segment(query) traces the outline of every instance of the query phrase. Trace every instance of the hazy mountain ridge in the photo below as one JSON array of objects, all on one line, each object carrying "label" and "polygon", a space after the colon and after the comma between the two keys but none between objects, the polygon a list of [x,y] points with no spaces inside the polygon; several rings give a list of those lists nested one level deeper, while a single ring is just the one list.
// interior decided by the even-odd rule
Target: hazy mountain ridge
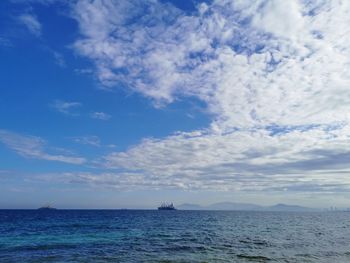
[{"label": "hazy mountain ridge", "polygon": [[220,203],[215,203],[207,206],[203,206],[196,204],[187,204],[187,203],[177,206],[178,209],[183,210],[210,210],[243,211],[291,211],[296,212],[301,211],[299,212],[308,211],[319,211],[318,209],[306,207],[301,206],[297,205],[278,204],[270,206],[262,206],[254,204],[246,203],[223,202],[218,202]]}]

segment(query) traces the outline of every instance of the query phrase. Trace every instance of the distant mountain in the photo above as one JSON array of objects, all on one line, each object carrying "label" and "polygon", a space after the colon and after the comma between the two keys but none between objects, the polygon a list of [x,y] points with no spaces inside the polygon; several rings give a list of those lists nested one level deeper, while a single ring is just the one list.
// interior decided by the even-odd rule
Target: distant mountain
[{"label": "distant mountain", "polygon": [[310,208],[296,205],[295,205],[277,204],[277,205],[265,207],[264,210],[267,211],[288,211],[299,212],[312,211],[316,211],[317,209]]},{"label": "distant mountain", "polygon": [[283,211],[298,212],[315,211],[319,211],[316,209],[311,208],[295,205],[278,204],[271,206],[262,206],[254,204],[246,203],[223,202],[218,202],[220,203],[215,203],[207,206],[203,206],[195,204],[184,204],[177,206],[178,209],[183,210],[215,210],[238,211]]}]

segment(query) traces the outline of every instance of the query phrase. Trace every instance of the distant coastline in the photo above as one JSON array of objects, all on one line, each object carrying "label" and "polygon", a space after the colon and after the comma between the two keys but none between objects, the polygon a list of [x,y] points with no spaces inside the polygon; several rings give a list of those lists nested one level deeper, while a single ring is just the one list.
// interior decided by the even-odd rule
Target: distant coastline
[{"label": "distant coastline", "polygon": [[223,202],[221,202],[208,205],[204,206],[196,204],[189,204],[187,203],[179,205],[178,208],[180,210],[208,210],[212,211],[213,210],[236,211],[280,211],[293,212],[324,211],[324,209],[320,209],[307,207],[296,205],[292,205],[282,204],[282,203],[270,206],[264,206],[248,203]]},{"label": "distant coastline", "polygon": [[[183,211],[187,210],[204,211],[249,211],[274,212],[272,211],[281,212],[350,212],[350,208],[338,208],[334,207],[326,208],[316,208],[297,205],[286,204],[282,203],[277,204],[268,206],[259,205],[250,203],[228,202],[218,202],[213,204],[205,205],[201,205],[193,203],[184,203],[174,206],[173,204],[174,209],[170,210],[179,210]],[[77,207],[61,207],[43,206],[38,208],[18,207],[12,208],[6,207],[0,208],[0,210],[39,210],[37,211],[47,210],[112,210],[126,211],[143,210],[168,210],[166,209],[160,209],[156,206],[152,207],[146,206],[134,207],[126,207],[126,204],[121,207],[112,207],[98,208],[90,207],[92,208],[83,207],[85,208]]]}]

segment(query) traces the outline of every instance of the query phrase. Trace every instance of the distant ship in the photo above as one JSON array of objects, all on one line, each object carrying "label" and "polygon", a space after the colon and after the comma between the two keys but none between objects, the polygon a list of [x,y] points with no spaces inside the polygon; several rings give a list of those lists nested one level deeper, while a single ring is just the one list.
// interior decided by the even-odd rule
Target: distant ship
[{"label": "distant ship", "polygon": [[160,207],[158,207],[158,210],[176,210],[176,209],[173,204],[174,203],[167,204],[169,203],[162,203]]},{"label": "distant ship", "polygon": [[47,211],[52,210],[56,210],[56,208],[49,206],[51,205],[45,205],[47,206],[43,206],[39,208],[38,209],[38,210]]}]

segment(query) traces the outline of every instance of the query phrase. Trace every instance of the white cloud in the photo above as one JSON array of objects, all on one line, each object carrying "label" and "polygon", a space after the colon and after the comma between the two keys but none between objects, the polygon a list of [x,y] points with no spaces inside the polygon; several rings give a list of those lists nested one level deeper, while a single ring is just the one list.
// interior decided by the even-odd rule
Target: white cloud
[{"label": "white cloud", "polygon": [[11,41],[8,39],[4,37],[0,36],[0,47],[11,47],[12,45]]},{"label": "white cloud", "polygon": [[77,1],[74,13],[79,24],[82,37],[75,42],[74,47],[78,53],[92,60],[96,66],[96,74],[100,82],[107,87],[123,86],[152,99],[157,106],[173,102],[179,97],[195,97],[205,102],[212,117],[211,125],[206,130],[181,133],[161,139],[148,139],[124,152],[111,153],[100,161],[108,168],[124,169],[129,172],[141,171],[146,180],[157,182],[181,180],[184,188],[204,188],[212,186],[218,189],[257,189],[299,186],[304,182],[310,185],[347,182],[343,176],[350,168],[345,160],[350,155],[345,150],[349,148],[350,100],[350,55],[348,27],[350,23],[350,1],[316,1],[240,0],[234,1],[216,0],[209,4],[200,4],[197,11],[189,15],[171,5],[155,1],[96,1]]},{"label": "white cloud", "polygon": [[19,16],[18,19],[21,23],[25,25],[30,32],[34,35],[38,37],[41,36],[42,26],[40,22],[38,20],[36,16],[32,14],[27,13]]},{"label": "white cloud", "polygon": [[103,112],[94,112],[90,114],[91,118],[96,119],[107,121],[108,120],[111,118],[111,115],[108,114]]},{"label": "white cloud", "polygon": [[298,1],[289,1],[271,0],[263,3],[259,3],[260,8],[258,12],[252,17],[252,25],[256,27],[271,33],[277,36],[282,37],[289,39],[294,40],[299,36],[304,35],[309,33],[304,30],[304,20],[301,8],[301,3]]},{"label": "white cloud", "polygon": [[162,184],[173,180],[182,182],[180,188],[187,189],[243,190],[256,191],[278,189],[283,190],[287,189],[294,190],[302,186],[304,190],[311,189],[321,191],[327,186],[335,184],[339,187],[342,183],[345,186],[350,185],[350,181],[347,177],[350,173],[350,165],[348,161],[350,157],[350,152],[347,147],[349,139],[350,125],[330,131],[325,127],[315,127],[306,131],[301,129],[293,130],[287,133],[273,135],[267,131],[257,130],[249,132],[243,131],[237,131],[223,135],[203,132],[177,134],[164,139],[146,139],[140,144],[130,148],[125,152],[115,152],[104,157],[99,163],[106,168],[123,170],[130,173],[139,173],[144,175],[144,181],[154,181],[154,184]]},{"label": "white cloud", "polygon": [[4,130],[0,130],[0,142],[4,143],[6,146],[14,151],[18,154],[24,157],[52,161],[56,161],[73,164],[82,164],[87,161],[82,157],[70,156],[60,154],[56,154],[48,153],[47,150],[46,142],[42,139],[38,137],[32,136],[23,135],[8,131]]},{"label": "white cloud", "polygon": [[81,136],[79,137],[73,137],[72,140],[77,143],[87,145],[95,146],[97,147],[101,146],[101,142],[99,137],[97,136]]},{"label": "white cloud", "polygon": [[209,110],[216,116],[213,123],[222,130],[238,127],[250,127],[272,125],[293,125],[326,124],[343,121],[349,121],[349,104],[345,102],[350,96],[350,91],[346,88],[350,83],[350,73],[346,70],[349,60],[347,43],[350,38],[346,28],[350,21],[347,15],[350,4],[331,1],[321,4],[314,3],[304,4],[298,1],[290,1],[287,3],[272,1],[250,1],[248,5],[246,1],[216,1],[208,7],[206,12],[189,16],[182,13],[174,7],[149,0],[148,10],[132,1],[116,3],[112,1],[79,1],[75,11],[84,38],[77,41],[74,46],[79,53],[92,59],[96,64],[98,77],[104,85],[116,85],[120,83],[152,99],[158,104],[172,102],[178,95],[195,96],[207,103]]},{"label": "white cloud", "polygon": [[64,57],[61,53],[54,51],[52,51],[52,53],[54,57],[56,64],[61,67],[65,67],[66,65],[66,63]]},{"label": "white cloud", "polygon": [[77,116],[80,114],[75,110],[78,108],[82,106],[83,105],[79,102],[68,102],[57,100],[49,106],[51,106],[53,108],[57,111],[61,113],[73,116]]}]

